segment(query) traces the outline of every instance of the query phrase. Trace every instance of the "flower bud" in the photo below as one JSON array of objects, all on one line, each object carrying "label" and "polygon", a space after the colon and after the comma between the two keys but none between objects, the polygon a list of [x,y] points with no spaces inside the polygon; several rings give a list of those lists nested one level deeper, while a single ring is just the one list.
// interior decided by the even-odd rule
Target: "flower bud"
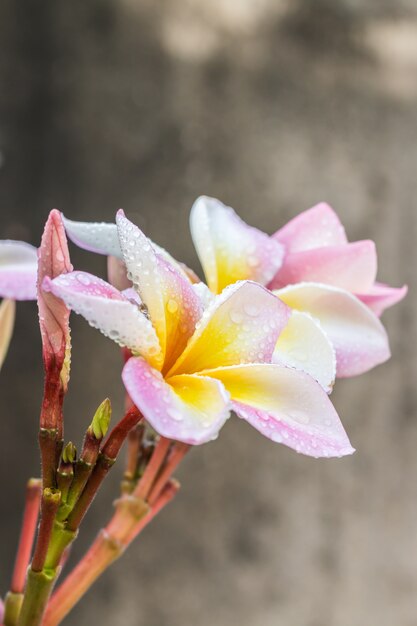
[{"label": "flower bud", "polygon": [[111,402],[109,398],[106,398],[100,405],[97,410],[90,425],[89,429],[96,439],[100,440],[104,438],[108,430],[111,418],[112,412]]}]

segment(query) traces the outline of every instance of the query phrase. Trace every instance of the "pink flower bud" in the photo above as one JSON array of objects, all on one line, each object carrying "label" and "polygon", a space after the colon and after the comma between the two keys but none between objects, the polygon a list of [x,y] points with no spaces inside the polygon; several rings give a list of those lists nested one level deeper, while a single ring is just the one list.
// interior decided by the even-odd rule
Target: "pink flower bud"
[{"label": "pink flower bud", "polygon": [[62,300],[42,288],[42,283],[47,277],[52,279],[73,270],[70,260],[65,231],[62,221],[61,213],[55,209],[50,212],[46,223],[39,250],[38,275],[38,283],[37,281],[39,317],[43,349],[43,357],[46,376],[46,386],[50,386],[50,393],[44,395],[51,410],[41,412],[45,416],[43,427],[55,427],[59,417],[56,413],[56,394],[64,394],[68,386],[70,362],[70,346],[69,310]]}]

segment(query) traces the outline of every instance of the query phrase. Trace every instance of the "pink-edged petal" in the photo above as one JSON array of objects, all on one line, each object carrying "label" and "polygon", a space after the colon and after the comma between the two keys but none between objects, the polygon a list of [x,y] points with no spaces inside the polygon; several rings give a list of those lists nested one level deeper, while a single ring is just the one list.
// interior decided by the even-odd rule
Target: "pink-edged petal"
[{"label": "pink-edged petal", "polygon": [[315,457],[338,457],[350,454],[354,451],[334,407],[322,387],[307,374],[298,370],[275,364],[250,364],[205,371],[204,375],[213,377],[222,382],[231,397],[234,410],[238,416],[246,420],[265,436],[272,440],[286,445],[301,453]]},{"label": "pink-edged petal", "polygon": [[114,256],[118,258],[122,258],[117,228],[116,223],[96,222],[86,222],[70,220],[63,216],[63,222],[69,239],[78,246],[86,250],[100,254]]},{"label": "pink-edged petal", "polygon": [[408,288],[405,284],[402,288],[394,288],[384,284],[376,283],[365,293],[356,293],[355,295],[378,316],[381,316],[385,310],[401,301],[408,294]]},{"label": "pink-edged petal", "polygon": [[132,281],[148,311],[150,317],[159,339],[163,354],[165,354],[167,336],[166,331],[165,308],[163,287],[157,253],[149,240],[138,227],[125,217],[124,212],[119,210],[116,217],[119,239],[124,261],[126,265],[128,278]]},{"label": "pink-edged petal", "polygon": [[24,242],[9,240],[2,240],[0,243],[0,297],[18,300],[35,300],[37,296],[36,284],[37,278],[37,270],[38,262],[37,249],[33,246]]},{"label": "pink-edged petal", "polygon": [[301,282],[318,282],[342,288],[352,292],[366,291],[371,288],[376,278],[377,266],[377,259],[374,241],[361,241],[339,246],[332,246],[288,254],[283,265],[268,287],[274,289]]},{"label": "pink-edged petal", "polygon": [[155,430],[163,436],[190,444],[196,445],[204,443],[216,438],[218,433],[230,414],[230,401],[229,396],[220,382],[209,378],[193,375],[182,375],[173,377],[165,381],[160,373],[151,367],[143,358],[132,358],[124,366],[122,377],[127,391],[132,400]]},{"label": "pink-edged petal", "polygon": [[149,360],[156,367],[161,366],[162,356],[157,336],[151,323],[138,306],[112,286],[101,279],[85,272],[76,271],[59,277],[53,280],[44,281],[44,288],[63,300],[68,307],[84,317],[91,326],[98,329],[121,346],[126,346],[136,354],[140,354]]},{"label": "pink-edged petal", "polygon": [[336,356],[332,343],[318,321],[308,314],[293,310],[288,323],[279,336],[273,356],[273,362],[304,371],[312,376],[323,388],[327,393],[332,390],[336,376]]},{"label": "pink-edged petal", "polygon": [[191,234],[209,286],[214,293],[219,293],[228,285],[240,280],[252,280],[265,285],[272,279],[281,265],[284,252],[282,245],[257,229],[248,225],[239,218],[232,208],[226,206],[216,199],[203,196],[196,200],[191,210],[190,219]]},{"label": "pink-edged petal", "polygon": [[134,288],[130,287],[121,291],[122,295],[130,301],[135,304],[141,308],[144,313],[146,310],[140,297],[136,290]]},{"label": "pink-edged petal", "polygon": [[337,246],[347,243],[347,238],[344,228],[334,210],[327,203],[320,203],[309,209],[303,212],[294,218],[272,236],[272,237],[285,246],[287,253],[298,252],[319,247],[330,246]]},{"label": "pink-edged petal", "polygon": [[184,349],[195,328],[197,322],[202,314],[203,306],[190,281],[183,273],[165,257],[156,252],[152,244],[139,229],[124,216],[123,212],[118,212],[117,221],[121,245],[129,277],[132,281],[148,311],[161,343],[165,359],[164,371],[168,370]]},{"label": "pink-edged petal", "polygon": [[291,308],[310,313],[313,317],[317,318],[334,346],[336,353],[338,377],[348,377],[361,374],[384,362],[390,358],[390,352],[388,338],[385,330],[380,321],[368,307],[350,293],[344,290],[326,285],[313,283],[302,283],[273,292]]},{"label": "pink-edged petal", "polygon": [[4,299],[0,306],[0,370],[7,354],[7,353],[13,331],[15,316],[15,301]]},{"label": "pink-edged petal", "polygon": [[281,301],[260,285],[249,281],[242,281],[226,288],[207,308],[185,350],[171,370],[170,374],[197,373],[201,370],[220,366],[251,362],[267,362],[271,360],[278,336],[288,320],[289,310]]}]

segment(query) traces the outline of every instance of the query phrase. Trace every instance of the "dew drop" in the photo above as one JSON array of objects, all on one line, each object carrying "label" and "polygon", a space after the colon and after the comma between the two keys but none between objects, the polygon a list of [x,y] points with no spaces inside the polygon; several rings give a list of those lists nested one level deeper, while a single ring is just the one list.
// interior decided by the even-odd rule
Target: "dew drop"
[{"label": "dew drop", "polygon": [[256,317],[258,316],[260,311],[259,306],[253,303],[248,303],[244,305],[244,310],[246,314],[252,317]]},{"label": "dew drop", "polygon": [[178,309],[178,306],[177,302],[173,299],[169,299],[168,303],[167,304],[167,308],[168,312],[172,314],[176,313]]},{"label": "dew drop", "polygon": [[240,324],[243,320],[244,318],[241,312],[239,311],[230,311],[229,316],[231,320],[234,324]]},{"label": "dew drop", "polygon": [[88,286],[89,285],[91,281],[90,280],[87,276],[83,274],[79,274],[77,277],[78,281],[82,284],[86,286]]},{"label": "dew drop", "polygon": [[183,421],[183,416],[181,412],[174,408],[170,407],[167,409],[167,413],[169,417],[178,422]]}]

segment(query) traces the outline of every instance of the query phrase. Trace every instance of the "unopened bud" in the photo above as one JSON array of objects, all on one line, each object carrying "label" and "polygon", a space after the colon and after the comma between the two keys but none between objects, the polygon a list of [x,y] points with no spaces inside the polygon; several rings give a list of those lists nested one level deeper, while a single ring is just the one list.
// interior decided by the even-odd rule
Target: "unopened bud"
[{"label": "unopened bud", "polygon": [[111,418],[112,410],[110,399],[106,398],[100,405],[97,410],[90,425],[89,429],[92,433],[96,439],[100,440],[104,438],[108,430]]},{"label": "unopened bud", "polygon": [[67,464],[68,463],[73,463],[76,459],[77,452],[75,446],[72,442],[68,442],[64,448],[62,454],[62,461]]}]

